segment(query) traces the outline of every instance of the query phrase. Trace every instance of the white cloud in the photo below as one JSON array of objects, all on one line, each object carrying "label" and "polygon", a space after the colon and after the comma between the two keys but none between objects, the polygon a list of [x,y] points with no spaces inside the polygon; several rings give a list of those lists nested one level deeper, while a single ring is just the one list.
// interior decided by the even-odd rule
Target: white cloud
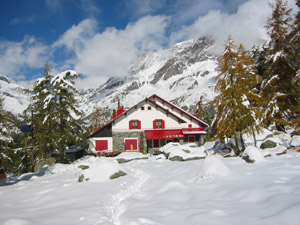
[{"label": "white cloud", "polygon": [[85,41],[90,39],[94,34],[95,36],[95,31],[97,26],[97,22],[95,20],[91,19],[86,19],[82,21],[77,25],[74,25],[63,34],[52,46],[53,48],[62,47],[62,46],[66,47],[68,51],[71,51],[80,52],[81,48],[85,47],[84,46]]},{"label": "white cloud", "polygon": [[163,16],[146,16],[134,23],[129,23],[124,30],[118,30],[112,27],[107,29],[100,33],[95,33],[96,28],[94,20],[86,19],[76,26],[74,26],[64,33],[58,41],[54,43],[54,47],[64,46],[70,51],[74,51],[76,57],[74,58],[73,62],[75,66],[75,70],[79,73],[87,75],[81,83],[84,87],[96,87],[112,76],[122,76],[126,74],[128,68],[141,52],[146,51],[152,51],[161,48],[163,41],[165,41],[165,31],[168,21],[167,17]]},{"label": "white cloud", "polygon": [[26,36],[23,41],[19,42],[1,41],[0,44],[0,73],[4,74],[13,78],[24,68],[29,67],[34,68],[38,68],[42,67],[49,56],[49,48],[43,44],[39,42],[33,37]]},{"label": "white cloud", "polygon": [[266,31],[264,27],[268,16],[270,16],[271,10],[268,5],[268,0],[251,0],[239,6],[237,14],[231,14],[223,13],[219,10],[215,10],[208,12],[205,16],[201,16],[190,26],[185,26],[180,31],[172,33],[170,40],[171,43],[175,43],[180,40],[190,39],[205,35],[211,35],[216,40],[215,49],[214,49],[216,53],[221,53],[223,50],[223,45],[228,36],[231,35],[237,44],[242,43],[248,48],[251,48],[255,44],[261,43],[263,39],[267,39]]},{"label": "white cloud", "polygon": [[[224,43],[228,36],[231,35],[237,44],[243,43],[248,50],[255,44],[262,44],[269,39],[265,27],[267,20],[267,18],[271,16],[271,9],[268,4],[269,0],[250,0],[240,5],[236,13],[229,14],[221,11],[222,10],[211,10],[206,15],[198,17],[191,26],[184,26],[178,31],[172,33],[170,37],[170,44],[173,44],[179,41],[200,37],[199,36],[207,35],[211,36],[216,40],[214,52],[218,54],[222,53],[224,47]],[[295,7],[295,0],[288,0],[289,7]]]}]

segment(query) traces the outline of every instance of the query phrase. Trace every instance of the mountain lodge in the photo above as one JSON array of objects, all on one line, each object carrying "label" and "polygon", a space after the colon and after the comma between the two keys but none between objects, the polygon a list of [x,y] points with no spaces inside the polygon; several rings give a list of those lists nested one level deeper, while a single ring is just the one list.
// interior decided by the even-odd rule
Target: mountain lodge
[{"label": "mountain lodge", "polygon": [[204,144],[205,129],[208,125],[192,115],[186,112],[169,102],[154,94],[150,97],[143,100],[126,111],[118,102],[118,110],[113,112],[113,119],[105,125],[95,131],[88,137],[89,143],[89,149],[94,152],[111,152],[138,151],[144,153],[151,153],[170,142],[178,142],[181,144],[190,143],[194,143],[198,146]]}]

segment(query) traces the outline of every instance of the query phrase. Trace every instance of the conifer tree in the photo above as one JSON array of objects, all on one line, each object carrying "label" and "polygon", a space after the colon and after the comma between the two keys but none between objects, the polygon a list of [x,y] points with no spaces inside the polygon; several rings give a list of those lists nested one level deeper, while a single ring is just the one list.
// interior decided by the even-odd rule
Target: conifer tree
[{"label": "conifer tree", "polygon": [[63,149],[73,144],[74,145],[78,140],[79,131],[81,131],[81,127],[78,121],[81,116],[81,112],[77,107],[77,103],[75,99],[75,94],[76,90],[74,86],[74,80],[78,78],[78,74],[74,71],[67,71],[57,75],[51,80],[51,84],[53,88],[53,96],[50,96],[48,103],[53,109],[54,114],[55,114],[54,118],[56,123],[55,135],[55,139],[57,143],[59,149]]},{"label": "conifer tree", "polygon": [[266,27],[268,29],[268,33],[271,39],[269,45],[270,51],[270,55],[266,63],[268,68],[261,85],[261,94],[264,99],[268,100],[265,106],[266,112],[265,110],[264,121],[265,125],[268,126],[274,122],[278,130],[284,130],[285,125],[287,125],[290,117],[291,108],[296,102],[295,96],[292,94],[293,90],[292,82],[295,75],[295,71],[292,66],[289,59],[287,35],[291,27],[290,23],[292,19],[290,15],[291,11],[288,7],[286,1],[284,4],[282,0],[276,0],[275,4],[269,4],[273,10],[272,15],[268,20]]},{"label": "conifer tree", "polygon": [[46,63],[44,71],[44,76],[36,81],[33,90],[33,104],[29,107],[33,112],[33,121],[35,148],[40,154],[41,157],[45,157],[51,156],[54,151],[57,150],[63,155],[66,148],[77,144],[82,138],[82,130],[80,125],[81,113],[76,107],[77,103],[74,95],[76,91],[74,85],[74,81],[79,75],[74,71],[66,71],[55,76],[50,75],[52,68],[50,64]]},{"label": "conifer tree", "polygon": [[34,141],[33,145],[35,146],[35,150],[40,153],[41,157],[50,156],[53,149],[52,139],[53,135],[54,128],[53,121],[47,120],[47,118],[53,118],[53,110],[44,102],[47,102],[49,98],[52,94],[51,79],[54,77],[51,75],[52,67],[47,61],[44,68],[44,76],[36,81],[34,85],[33,92],[32,101],[33,99],[33,104],[29,106],[28,110],[32,112],[33,116],[32,117],[32,128],[34,131]]},{"label": "conifer tree", "polygon": [[5,171],[7,170],[6,165],[12,163],[12,160],[7,153],[9,143],[12,141],[12,138],[10,134],[10,131],[13,127],[12,115],[4,109],[4,102],[3,104],[4,98],[0,98],[0,174],[1,172],[1,171]]},{"label": "conifer tree", "polygon": [[[214,125],[217,130],[217,137],[221,140],[225,137],[233,137],[235,141],[234,150],[236,155],[239,155],[240,151],[244,150],[244,146],[242,136],[243,133],[249,133],[253,134],[255,130],[259,128],[257,121],[257,117],[259,116],[257,104],[261,101],[259,97],[253,90],[257,83],[256,78],[254,62],[241,44],[239,48],[233,44],[234,43],[230,36],[225,43],[225,51],[218,61],[217,72],[218,72],[217,83],[215,89],[219,94],[215,99],[213,103],[214,103],[216,110],[216,116],[214,121]],[[239,138],[241,141],[241,149],[239,147]]]},{"label": "conifer tree", "polygon": [[295,124],[297,128],[300,128],[300,118],[299,120],[300,114],[300,0],[296,0],[296,5],[298,8],[298,12],[296,13],[294,21],[291,32],[288,36],[288,46],[289,60],[294,70],[295,76],[293,79],[292,84],[293,85],[291,89],[292,91],[291,95],[295,96],[295,98],[297,102],[296,103],[291,109],[293,120],[292,120],[294,125]]}]

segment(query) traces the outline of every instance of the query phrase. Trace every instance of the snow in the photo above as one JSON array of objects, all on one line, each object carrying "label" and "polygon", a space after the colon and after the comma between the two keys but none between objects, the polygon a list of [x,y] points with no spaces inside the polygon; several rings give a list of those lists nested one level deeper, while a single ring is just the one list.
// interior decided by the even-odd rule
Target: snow
[{"label": "snow", "polygon": [[139,152],[124,152],[115,157],[117,159],[127,159],[125,160],[139,159],[148,158],[149,156],[150,155],[143,154]]},{"label": "snow", "polygon": [[175,143],[171,142],[169,143],[160,149],[160,151],[166,154],[168,154],[168,158],[180,157],[184,160],[196,158],[202,158],[206,157],[206,149],[204,146],[198,147],[194,147],[194,144],[192,144],[180,145],[179,143]]},{"label": "snow", "polygon": [[8,78],[3,75],[0,74],[0,97],[4,97],[4,107],[7,111],[12,112],[15,114],[21,114],[28,106],[30,102],[30,95],[24,92],[24,88],[23,88]]},{"label": "snow", "polygon": [[[174,225],[191,224],[221,225],[225,224],[236,225],[242,224],[247,225],[259,224],[270,225],[276,224],[287,225],[300,225],[300,218],[298,214],[300,207],[300,153],[289,150],[283,155],[274,155],[270,157],[263,157],[268,151],[273,151],[277,148],[285,148],[285,142],[299,144],[299,135],[289,138],[287,134],[272,134],[273,136],[261,134],[261,141],[271,138],[279,144],[275,149],[262,150],[251,145],[247,146],[245,152],[257,161],[253,163],[247,163],[240,157],[223,158],[216,155],[207,155],[205,159],[180,162],[169,161],[162,154],[157,156],[145,155],[135,152],[125,152],[114,158],[85,157],[69,165],[57,164],[50,167],[44,167],[40,173],[27,173],[14,180],[10,177],[10,185],[0,187],[1,210],[0,224],[10,225],[37,224],[45,225],[56,224],[70,224],[74,225],[93,224],[128,225],[135,224],[170,224]],[[163,149],[165,153],[179,152],[184,157],[195,151],[202,151],[213,146],[212,142],[202,148],[186,145],[181,146],[177,143],[170,143]],[[118,158],[134,159],[146,156],[147,160],[135,160],[122,164],[117,163]],[[109,179],[111,175],[121,170],[128,175],[113,180]],[[84,182],[77,182],[80,175],[85,177]],[[80,169],[80,165],[90,166],[84,170]],[[251,143],[250,137],[245,143]],[[0,185],[6,183],[1,180]]]},{"label": "snow", "polygon": [[290,145],[294,147],[300,146],[300,136],[298,135],[294,136],[293,136],[290,142]]},{"label": "snow", "polygon": [[[58,164],[46,169],[42,173],[23,175],[21,180],[14,185],[0,187],[1,203],[0,207],[1,213],[0,224],[108,224],[179,224],[208,224],[218,225],[223,224],[243,224],[247,225],[258,224],[300,224],[300,219],[297,213],[300,209],[300,196],[299,153],[291,152],[283,156],[267,158],[265,162],[257,164],[249,164],[240,158],[221,158],[217,156],[209,156],[204,160],[199,160],[184,162],[174,162],[167,160],[158,160],[154,157],[144,160],[137,160],[124,164],[117,165],[115,158],[96,158],[88,157],[69,165]],[[129,175],[113,180],[107,179],[108,175],[120,169]],[[90,181],[77,182],[78,176],[83,173],[89,177]],[[84,171],[78,168],[78,165],[87,165],[91,167]]]},{"label": "snow", "polygon": [[221,157],[216,156],[212,155],[208,155],[210,156],[207,156],[202,164],[200,171],[200,177],[204,179],[214,179],[220,176],[227,176],[231,174],[231,173],[230,169],[226,166]]},{"label": "snow", "polygon": [[255,163],[258,163],[265,162],[264,154],[263,154],[262,150],[261,150],[258,148],[254,146],[247,146],[243,154],[243,158],[244,156],[248,156],[251,160],[255,160]]},{"label": "snow", "polygon": [[72,77],[77,76],[77,72],[73,70],[67,70],[63,72],[58,74],[54,77],[53,78],[51,81],[51,82],[55,87],[56,83],[60,83],[63,82],[63,84],[69,86],[69,87],[73,87],[74,86],[71,82],[66,79],[66,74],[69,73],[69,76]]}]

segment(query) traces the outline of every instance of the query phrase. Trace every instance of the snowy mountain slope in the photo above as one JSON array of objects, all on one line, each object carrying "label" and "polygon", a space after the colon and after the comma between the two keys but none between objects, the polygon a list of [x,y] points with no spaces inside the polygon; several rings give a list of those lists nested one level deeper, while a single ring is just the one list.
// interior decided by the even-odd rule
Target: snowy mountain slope
[{"label": "snowy mountain slope", "polygon": [[30,102],[30,94],[26,93],[26,89],[18,85],[13,81],[5,76],[0,74],[0,97],[4,97],[4,106],[6,110],[11,112],[15,114],[21,114],[28,106]]},{"label": "snowy mountain slope", "polygon": [[97,89],[81,92],[80,102],[82,110],[87,113],[91,112],[95,106],[110,110],[114,109],[118,100],[126,107],[130,107],[143,99],[152,95],[156,94],[187,110],[192,111],[191,105],[195,105],[203,94],[207,100],[211,100],[215,96],[213,89],[215,82],[214,78],[216,75],[215,69],[216,65],[216,56],[210,54],[209,50],[213,45],[213,40],[207,37],[203,37],[198,39],[179,43],[167,50],[163,50],[153,53],[144,54],[135,62],[127,76],[122,78],[112,78]]},{"label": "snowy mountain slope", "polygon": [[[208,52],[213,46],[213,40],[208,37],[202,37],[198,39],[191,40],[176,44],[169,49],[159,51],[152,53],[148,53],[141,55],[133,65],[125,77],[112,77],[107,82],[96,89],[81,90],[76,97],[79,103],[79,107],[86,115],[92,112],[95,107],[99,107],[110,115],[111,111],[116,108],[118,99],[126,107],[130,107],[147,97],[156,94],[178,106],[191,112],[193,111],[193,107],[199,100],[202,95],[206,97],[206,100],[211,100],[215,95],[213,88],[215,84],[214,78],[216,75],[215,69],[216,65],[216,57]],[[10,111],[14,113],[21,113],[29,105],[30,95],[25,93],[23,88],[4,76],[0,76],[1,95],[5,96],[5,107]]]}]

